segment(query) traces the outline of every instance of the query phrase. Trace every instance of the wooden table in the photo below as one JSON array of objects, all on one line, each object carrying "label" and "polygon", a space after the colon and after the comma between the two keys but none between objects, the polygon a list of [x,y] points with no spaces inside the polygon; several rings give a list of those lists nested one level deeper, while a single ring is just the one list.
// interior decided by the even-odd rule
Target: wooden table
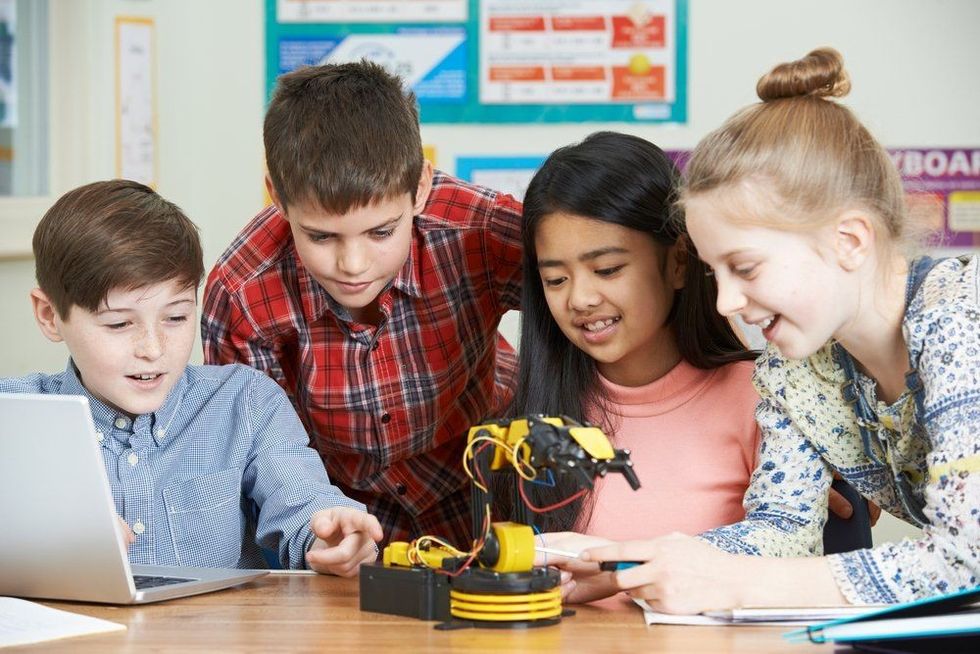
[{"label": "wooden table", "polygon": [[467,629],[451,631],[434,630],[434,623],[358,610],[358,581],[316,575],[276,574],[226,591],[135,607],[119,607],[63,602],[44,602],[50,606],[126,624],[128,631],[48,642],[4,651],[89,652],[350,652],[360,654],[427,651],[504,652],[549,651],[627,653],[666,652],[719,654],[727,652],[825,654],[832,651],[831,645],[787,644],[780,636],[787,628],[745,627],[645,626],[640,609],[612,610],[588,606],[576,607],[577,615],[555,626],[521,630]]}]

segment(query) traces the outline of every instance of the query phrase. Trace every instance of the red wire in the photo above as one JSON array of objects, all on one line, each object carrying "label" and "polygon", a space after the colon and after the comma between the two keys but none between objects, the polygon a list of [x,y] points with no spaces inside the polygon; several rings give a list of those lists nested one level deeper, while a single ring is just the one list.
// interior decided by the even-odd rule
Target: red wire
[{"label": "red wire", "polygon": [[[456,577],[469,568],[482,549],[485,544],[487,534],[489,527],[489,515],[485,515],[483,523],[483,532],[480,538],[474,545],[470,555],[461,567],[454,572],[450,572],[439,569],[435,570],[439,573],[445,574],[450,577]],[[477,458],[486,448],[494,446],[492,443],[484,443],[475,450],[472,457],[473,463],[473,471],[478,480],[484,487],[489,488],[482,474]]]},{"label": "red wire", "polygon": [[480,484],[489,490],[489,486],[483,476],[477,461],[477,456],[485,449],[494,445],[491,443],[485,443],[477,448],[473,455],[473,471],[479,479]]},{"label": "red wire", "polygon": [[520,495],[527,507],[534,513],[542,513],[560,508],[576,500],[586,494],[589,490],[584,488],[567,498],[549,506],[541,507],[535,507],[527,497],[523,480],[518,481]]},{"label": "red wire", "polygon": [[456,577],[471,566],[475,558],[480,552],[485,544],[487,532],[489,525],[489,515],[485,515],[483,534],[480,539],[474,546],[473,550],[470,556],[458,570],[452,573],[439,569],[435,571],[445,574],[451,577]]},{"label": "red wire", "polygon": [[[589,489],[582,489],[569,497],[554,504],[544,507],[537,507],[532,504],[526,494],[523,478],[517,480],[520,495],[527,507],[534,513],[542,513],[560,508],[578,499],[587,493]],[[484,519],[484,525],[483,534],[480,539],[475,545],[471,555],[457,571],[451,573],[441,570],[436,570],[451,577],[456,577],[470,567],[485,544],[486,537],[489,527],[489,514]],[[489,488],[483,476],[477,461],[477,456],[483,452],[487,447],[492,447],[493,443],[485,443],[476,449],[473,455],[473,471],[479,482],[485,487]]]}]

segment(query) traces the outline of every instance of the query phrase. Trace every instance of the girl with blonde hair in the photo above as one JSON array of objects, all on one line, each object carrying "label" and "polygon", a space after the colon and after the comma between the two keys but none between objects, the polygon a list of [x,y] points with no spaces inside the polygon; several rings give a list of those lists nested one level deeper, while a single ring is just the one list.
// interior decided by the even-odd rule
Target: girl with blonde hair
[{"label": "girl with blonde hair", "polygon": [[[851,88],[840,54],[826,47],[773,69],[757,83],[761,103],[742,109],[696,147],[681,196],[688,233],[718,283],[717,311],[761,327],[769,345],[755,367],[754,381],[761,398],[756,414],[762,433],[761,458],[745,497],[746,519],[693,537],[676,535],[586,549],[581,556],[585,561],[639,560],[642,564],[615,574],[617,586],[667,612],[689,612],[749,605],[809,605],[902,602],[977,586],[980,573],[980,335],[980,266],[975,256],[937,260],[909,256],[915,230],[906,208],[900,176],[883,148],[847,108],[835,101]],[[835,471],[888,512],[922,529],[922,537],[829,556],[817,556],[828,487]]]}]

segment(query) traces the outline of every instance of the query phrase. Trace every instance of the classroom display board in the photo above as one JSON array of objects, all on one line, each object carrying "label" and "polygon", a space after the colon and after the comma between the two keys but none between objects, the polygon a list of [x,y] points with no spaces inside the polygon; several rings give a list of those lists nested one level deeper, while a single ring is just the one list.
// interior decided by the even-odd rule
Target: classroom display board
[{"label": "classroom display board", "polygon": [[547,156],[541,156],[504,156],[458,157],[456,163],[456,176],[461,179],[511,195],[522,201],[531,178],[544,162]]},{"label": "classroom display board", "polygon": [[404,79],[418,97],[423,123],[615,122],[687,122],[687,36],[688,0],[266,0],[266,85],[269,98],[277,76],[298,66],[369,59],[381,64]]},{"label": "classroom display board", "polygon": [[889,152],[902,177],[910,207],[922,214],[935,238],[934,245],[959,248],[966,247],[980,247],[980,147],[949,149],[890,149]]},{"label": "classroom display board", "polygon": [[[888,149],[889,153],[901,176],[909,207],[926,224],[932,245],[959,249],[980,247],[980,148],[935,149]],[[532,176],[547,157],[543,155],[526,156],[460,156],[456,162],[456,175],[462,179],[511,194],[521,200]],[[691,150],[666,150],[667,155],[682,171],[690,156]]]}]

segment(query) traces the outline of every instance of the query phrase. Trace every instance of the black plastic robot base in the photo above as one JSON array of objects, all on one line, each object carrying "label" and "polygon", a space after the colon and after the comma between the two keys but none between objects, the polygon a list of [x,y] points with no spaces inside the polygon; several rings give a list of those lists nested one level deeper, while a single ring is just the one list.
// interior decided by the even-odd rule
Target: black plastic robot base
[{"label": "black plastic robot base", "polygon": [[492,621],[458,619],[451,615],[450,590],[473,593],[504,594],[525,594],[546,591],[560,585],[560,573],[554,568],[536,568],[526,573],[499,573],[489,570],[472,568],[455,577],[421,566],[406,567],[377,564],[363,564],[360,569],[360,610],[441,622],[436,628],[440,630],[450,630],[471,628],[510,629],[538,628],[559,623],[562,617],[572,617],[575,611],[564,609],[560,617],[532,620]]},{"label": "black plastic robot base", "polygon": [[385,566],[381,564],[363,564],[360,568],[360,610],[405,616],[423,620],[437,620],[444,621],[450,619],[450,578],[431,569],[419,566],[415,567]]}]

